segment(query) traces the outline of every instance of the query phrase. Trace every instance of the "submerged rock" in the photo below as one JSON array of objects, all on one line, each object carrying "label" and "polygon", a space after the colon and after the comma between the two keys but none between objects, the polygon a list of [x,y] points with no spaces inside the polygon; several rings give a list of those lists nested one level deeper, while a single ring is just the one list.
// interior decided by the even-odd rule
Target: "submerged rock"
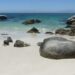
[{"label": "submerged rock", "polygon": [[0,15],[0,21],[2,21],[7,20],[7,16],[3,15]]},{"label": "submerged rock", "polygon": [[36,18],[35,23],[41,23],[41,21],[37,19]]},{"label": "submerged rock", "polygon": [[26,32],[29,33],[40,33],[38,29],[34,27],[28,31]]},{"label": "submerged rock", "polygon": [[60,37],[50,37],[52,38],[45,39],[40,47],[40,55],[46,58],[59,59],[71,58],[75,58],[75,42],[67,40],[67,39]]},{"label": "submerged rock", "polygon": [[22,23],[27,25],[30,24],[41,23],[41,21],[37,19],[32,19],[30,20],[25,21]]},{"label": "submerged rock", "polygon": [[24,42],[20,40],[16,40],[15,45],[14,43],[14,47],[24,47],[31,46],[29,44],[25,43]]}]

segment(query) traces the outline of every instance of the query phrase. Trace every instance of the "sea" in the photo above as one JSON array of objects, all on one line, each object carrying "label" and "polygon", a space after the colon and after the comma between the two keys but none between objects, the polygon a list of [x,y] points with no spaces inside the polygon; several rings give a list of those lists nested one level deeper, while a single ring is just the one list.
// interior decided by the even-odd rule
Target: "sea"
[{"label": "sea", "polygon": [[[2,35],[1,34],[9,34],[7,35],[11,36],[15,37],[13,36],[18,37],[23,37],[23,36],[28,34],[26,34],[27,32],[27,31],[34,27],[38,29],[41,33],[44,33],[48,31],[55,31],[57,29],[61,28],[66,27],[66,20],[70,17],[74,15],[75,15],[75,13],[0,13],[0,15],[5,15],[9,18],[8,19],[4,21],[0,21],[0,31],[0,36],[4,36]],[[42,22],[38,24],[38,23],[30,25],[27,25],[23,24],[24,21],[29,20],[31,19],[38,19]]]}]

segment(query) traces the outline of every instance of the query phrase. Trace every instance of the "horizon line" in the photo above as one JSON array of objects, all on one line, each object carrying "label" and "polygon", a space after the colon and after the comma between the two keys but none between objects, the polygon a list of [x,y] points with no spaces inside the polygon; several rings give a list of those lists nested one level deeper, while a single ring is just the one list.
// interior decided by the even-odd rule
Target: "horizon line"
[{"label": "horizon line", "polygon": [[3,13],[75,13],[75,12],[0,12],[0,14]]}]

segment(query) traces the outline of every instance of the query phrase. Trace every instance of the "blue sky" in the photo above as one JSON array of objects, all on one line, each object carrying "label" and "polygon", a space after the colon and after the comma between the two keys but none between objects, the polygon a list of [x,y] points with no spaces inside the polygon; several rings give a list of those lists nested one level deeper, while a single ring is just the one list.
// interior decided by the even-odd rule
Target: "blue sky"
[{"label": "blue sky", "polygon": [[63,13],[64,12],[75,12],[75,0],[0,0],[0,12],[29,12],[29,13],[33,12],[31,13],[36,12],[34,13],[41,12],[45,12],[43,13],[47,12],[45,13],[49,12],[47,13],[52,12],[50,13],[54,12],[52,13],[57,12],[58,13],[59,12]]}]

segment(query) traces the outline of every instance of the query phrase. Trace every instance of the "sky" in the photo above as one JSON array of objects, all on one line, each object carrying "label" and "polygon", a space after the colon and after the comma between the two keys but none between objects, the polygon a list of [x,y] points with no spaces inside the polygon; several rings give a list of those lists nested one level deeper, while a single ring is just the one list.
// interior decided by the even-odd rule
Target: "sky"
[{"label": "sky", "polygon": [[63,13],[71,13],[75,12],[75,0],[0,0],[0,13],[7,12],[12,12],[10,13],[14,12],[25,13],[60,13],[58,12]]}]

